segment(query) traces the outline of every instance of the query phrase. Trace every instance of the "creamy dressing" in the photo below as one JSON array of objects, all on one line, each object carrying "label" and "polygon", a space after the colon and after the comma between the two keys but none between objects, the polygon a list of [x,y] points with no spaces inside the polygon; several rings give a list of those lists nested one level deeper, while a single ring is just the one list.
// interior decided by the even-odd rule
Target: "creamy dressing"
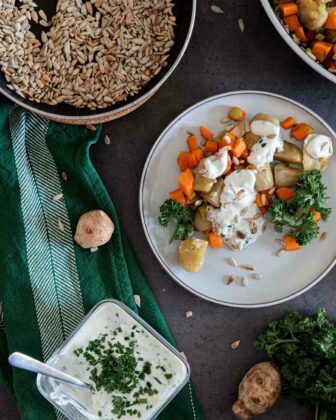
[{"label": "creamy dressing", "polygon": [[[150,419],[165,402],[175,393],[176,389],[186,379],[187,371],[185,364],[171,351],[119,306],[112,302],[106,302],[100,305],[97,309],[65,347],[61,351],[49,364],[88,383],[93,383],[90,377],[91,366],[83,355],[76,356],[74,351],[80,348],[85,348],[90,341],[101,338],[104,334],[108,334],[106,340],[116,340],[128,347],[130,335],[135,342],[134,348],[137,359],[137,369],[141,371],[146,361],[151,362],[151,373],[139,382],[136,392],[140,386],[144,387],[150,382],[152,387],[158,391],[157,395],[143,396],[149,401],[145,404],[137,404],[131,407],[139,412],[142,419]],[[53,389],[49,396],[54,403],[60,406],[72,406],[86,418],[91,420],[104,419],[116,419],[117,415],[110,413],[113,408],[112,396],[120,396],[134,402],[133,391],[126,395],[116,391],[111,394],[102,389],[93,394],[89,391],[50,379],[50,384]],[[120,418],[124,419],[137,419],[137,415],[126,414]],[[118,328],[118,336],[114,335]]]},{"label": "creamy dressing", "polygon": [[219,150],[216,154],[208,157],[203,160],[204,168],[204,174],[207,178],[215,180],[216,179],[224,174],[227,168],[228,162],[228,151],[226,147]]},{"label": "creamy dressing", "polygon": [[280,135],[280,127],[274,124],[269,121],[263,120],[259,120],[251,122],[251,132],[256,135],[261,137],[259,141],[255,144],[253,146],[247,159],[249,163],[254,165],[257,169],[273,161],[275,152],[277,151],[279,152],[283,150],[283,141]]},{"label": "creamy dressing", "polygon": [[224,179],[224,187],[220,198],[221,206],[219,209],[209,209],[208,214],[208,220],[212,223],[213,229],[223,236],[224,241],[232,250],[242,250],[257,240],[262,234],[266,226],[261,213],[255,202],[256,198],[255,184],[256,180],[256,170],[243,169],[233,172]]},{"label": "creamy dressing", "polygon": [[305,140],[304,145],[305,150],[308,155],[313,159],[328,158],[333,154],[333,147],[331,138],[325,135],[319,134],[309,134]]}]

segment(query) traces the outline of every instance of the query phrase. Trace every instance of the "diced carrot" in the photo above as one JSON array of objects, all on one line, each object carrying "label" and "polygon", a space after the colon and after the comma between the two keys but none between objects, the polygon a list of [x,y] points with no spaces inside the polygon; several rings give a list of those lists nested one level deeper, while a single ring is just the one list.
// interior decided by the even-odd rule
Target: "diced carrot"
[{"label": "diced carrot", "polygon": [[239,122],[243,121],[246,115],[246,112],[242,109],[236,106],[234,108],[233,106],[228,114],[228,117],[233,120]]},{"label": "diced carrot", "polygon": [[284,3],[280,5],[280,10],[282,18],[283,17],[291,16],[292,15],[296,15],[298,12],[298,8],[297,4],[296,4],[292,2],[288,3]]},{"label": "diced carrot", "polygon": [[241,138],[238,138],[234,143],[231,149],[231,153],[236,157],[239,158],[246,149],[246,145],[245,141]]},{"label": "diced carrot", "polygon": [[191,168],[195,168],[198,164],[198,162],[196,156],[191,152],[189,152],[188,155],[188,167]]},{"label": "diced carrot", "polygon": [[301,248],[294,237],[290,235],[285,235],[284,240],[284,247],[286,251],[291,251],[300,250]]},{"label": "diced carrot", "polygon": [[204,153],[202,149],[200,148],[198,148],[192,151],[192,152],[194,155],[198,163],[204,158]]},{"label": "diced carrot", "polygon": [[327,21],[324,28],[332,30],[336,30],[336,13],[334,12],[329,12]]},{"label": "diced carrot", "polygon": [[282,121],[281,122],[280,124],[283,129],[287,130],[291,128],[295,125],[296,122],[294,117],[291,116]]},{"label": "diced carrot", "polygon": [[218,144],[216,142],[209,140],[206,142],[205,149],[208,153],[210,153],[215,154],[218,150]]},{"label": "diced carrot", "polygon": [[316,57],[318,61],[322,62],[325,61],[331,52],[333,48],[333,44],[322,41],[316,41],[313,46],[312,49],[312,54]]},{"label": "diced carrot", "polygon": [[276,193],[279,199],[284,201],[292,199],[295,195],[295,193],[292,189],[285,187],[281,187],[277,189],[276,188]]},{"label": "diced carrot", "polygon": [[196,135],[192,134],[188,137],[187,141],[189,148],[189,149],[191,152],[196,149],[198,148],[198,144]]},{"label": "diced carrot", "polygon": [[261,208],[265,205],[262,203],[261,197],[261,194],[257,193],[259,194],[256,194],[256,203],[259,208]]},{"label": "diced carrot", "polygon": [[284,18],[284,21],[285,23],[288,27],[291,32],[293,32],[298,28],[301,26],[298,18],[297,15],[292,15]]},{"label": "diced carrot", "polygon": [[186,200],[184,195],[181,189],[178,189],[171,191],[169,194],[170,197],[184,206],[186,205]]},{"label": "diced carrot", "polygon": [[291,132],[291,136],[295,138],[296,140],[301,141],[305,139],[308,135],[312,133],[313,129],[308,125],[305,123],[301,123],[292,128]]},{"label": "diced carrot", "polygon": [[310,213],[314,213],[314,220],[315,222],[319,222],[321,220],[321,216],[320,212],[314,209],[310,209],[309,212]]},{"label": "diced carrot", "polygon": [[214,231],[210,231],[208,234],[208,240],[211,248],[220,248],[223,246],[223,242],[221,236],[215,232]]},{"label": "diced carrot", "polygon": [[299,38],[302,43],[307,43],[309,42],[304,30],[302,26],[299,26],[299,27],[295,29],[295,35]]},{"label": "diced carrot", "polygon": [[184,171],[188,168],[188,152],[180,152],[177,159],[177,162],[179,166],[181,171],[183,172]]},{"label": "diced carrot", "polygon": [[178,179],[178,183],[181,189],[188,199],[191,200],[195,197],[194,186],[194,176],[191,170],[189,168],[182,172]]},{"label": "diced carrot", "polygon": [[209,140],[213,138],[214,136],[214,134],[205,127],[202,124],[200,127],[200,133],[203,138]]},{"label": "diced carrot", "polygon": [[226,132],[222,140],[218,143],[218,147],[219,149],[224,147],[227,146],[232,146],[236,139],[236,135],[235,137],[231,132]]}]

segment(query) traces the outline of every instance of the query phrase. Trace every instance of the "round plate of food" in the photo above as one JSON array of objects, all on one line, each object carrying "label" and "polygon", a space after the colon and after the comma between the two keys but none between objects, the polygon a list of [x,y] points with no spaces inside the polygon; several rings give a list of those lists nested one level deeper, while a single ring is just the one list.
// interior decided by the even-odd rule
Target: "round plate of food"
[{"label": "round plate of food", "polygon": [[316,71],[331,81],[336,83],[336,57],[335,53],[336,49],[336,2],[332,0],[295,0],[286,2],[281,0],[260,0],[269,18],[281,36],[297,55]]},{"label": "round plate of food", "polygon": [[196,104],[177,117],[163,132],[155,143],[147,159],[143,172],[140,189],[140,213],[145,234],[155,255],[168,274],[182,286],[199,297],[224,305],[250,308],[274,305],[296,297],[318,283],[335,264],[336,196],[334,177],[336,162],[333,152],[335,134],[331,127],[312,111],[293,100],[270,93],[254,91],[242,91],[218,95]]}]

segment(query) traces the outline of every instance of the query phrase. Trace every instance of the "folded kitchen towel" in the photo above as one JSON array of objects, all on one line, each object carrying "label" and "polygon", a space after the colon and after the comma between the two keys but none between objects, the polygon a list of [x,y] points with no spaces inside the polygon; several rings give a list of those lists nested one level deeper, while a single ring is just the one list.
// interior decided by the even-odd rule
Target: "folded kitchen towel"
[{"label": "folded kitchen towel", "polygon": [[[141,272],[128,243],[121,231],[114,206],[90,160],[89,149],[99,138],[99,128],[95,133],[85,128],[52,123],[2,100],[0,107],[0,295],[1,306],[0,327],[0,384],[13,395],[23,420],[50,420],[64,417],[39,395],[35,382],[35,375],[18,369],[11,370],[7,362],[8,353],[20,351],[45,361],[74,329],[90,309],[100,300],[113,297],[123,302],[135,311],[171,342],[174,343],[154,297]],[[112,240],[96,252],[82,249],[73,243],[73,236],[77,221],[82,214],[93,209],[101,209],[109,214],[116,227]],[[159,417],[163,419],[201,419],[202,415],[189,383]],[[133,294],[141,295],[141,309],[136,308]]]}]

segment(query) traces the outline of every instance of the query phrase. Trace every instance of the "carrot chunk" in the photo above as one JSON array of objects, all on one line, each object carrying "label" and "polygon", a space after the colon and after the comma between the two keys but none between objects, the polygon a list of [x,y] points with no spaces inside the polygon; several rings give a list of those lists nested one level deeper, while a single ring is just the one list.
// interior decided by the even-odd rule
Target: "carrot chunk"
[{"label": "carrot chunk", "polygon": [[298,8],[297,4],[296,4],[292,2],[288,3],[284,3],[280,5],[280,10],[282,18],[283,17],[291,16],[292,15],[296,15],[298,12]]},{"label": "carrot chunk", "polygon": [[291,251],[300,250],[301,248],[294,237],[290,235],[285,235],[284,240],[284,247],[286,251]]},{"label": "carrot chunk", "polygon": [[212,132],[202,125],[200,127],[200,133],[203,138],[209,140],[213,138],[214,136],[214,134]]},{"label": "carrot chunk", "polygon": [[209,140],[206,142],[205,149],[208,153],[210,153],[215,154],[218,150],[218,144],[216,142]]},{"label": "carrot chunk", "polygon": [[198,148],[198,144],[196,135],[190,134],[187,140],[188,147],[189,145],[189,149],[192,153],[192,151],[197,149]]},{"label": "carrot chunk", "polygon": [[189,168],[182,172],[178,179],[178,183],[181,189],[188,199],[191,200],[195,197],[194,186],[194,176],[191,170]]},{"label": "carrot chunk", "polygon": [[336,13],[334,12],[329,12],[327,21],[324,28],[332,30],[336,30]]},{"label": "carrot chunk", "polygon": [[204,153],[202,149],[200,148],[198,148],[192,151],[192,152],[195,157],[197,161],[198,164],[204,157]]},{"label": "carrot chunk", "polygon": [[186,205],[186,200],[184,195],[181,189],[178,189],[171,191],[169,194],[170,197],[184,206]]},{"label": "carrot chunk", "polygon": [[220,248],[223,246],[223,242],[221,236],[215,232],[214,231],[210,231],[208,234],[208,240],[211,248]]},{"label": "carrot chunk", "polygon": [[282,121],[281,122],[280,124],[283,129],[287,130],[291,128],[295,125],[296,122],[294,117],[291,116]]},{"label": "carrot chunk", "polygon": [[320,212],[314,209],[310,209],[309,212],[309,213],[313,213],[314,215],[314,220],[315,222],[319,222],[321,220],[321,216]]},{"label": "carrot chunk", "polygon": [[285,201],[293,198],[295,195],[294,191],[292,189],[285,187],[281,187],[277,189],[276,188],[276,193],[279,199]]},{"label": "carrot chunk", "polygon": [[187,157],[188,161],[188,168],[195,168],[198,164],[196,156],[191,152],[189,152]]},{"label": "carrot chunk", "polygon": [[188,152],[180,152],[177,159],[177,162],[179,166],[181,171],[183,172],[184,171],[188,168]]},{"label": "carrot chunk", "polygon": [[316,41],[313,46],[312,50],[312,54],[316,57],[318,61],[322,62],[325,61],[331,52],[333,48],[333,44],[322,41]]},{"label": "carrot chunk", "polygon": [[308,43],[308,39],[302,26],[299,26],[299,27],[295,29],[295,35],[299,38],[302,43]]},{"label": "carrot chunk", "polygon": [[285,24],[286,24],[291,32],[293,32],[298,28],[301,26],[298,18],[297,15],[290,15],[292,16],[285,17],[284,20]]},{"label": "carrot chunk", "polygon": [[308,135],[312,133],[313,129],[308,125],[305,123],[301,123],[292,128],[291,132],[291,136],[295,138],[296,140],[301,141],[305,139]]},{"label": "carrot chunk", "polygon": [[241,138],[240,138],[236,140],[232,146],[231,151],[234,156],[238,158],[239,158],[246,149],[246,145],[245,141]]}]

